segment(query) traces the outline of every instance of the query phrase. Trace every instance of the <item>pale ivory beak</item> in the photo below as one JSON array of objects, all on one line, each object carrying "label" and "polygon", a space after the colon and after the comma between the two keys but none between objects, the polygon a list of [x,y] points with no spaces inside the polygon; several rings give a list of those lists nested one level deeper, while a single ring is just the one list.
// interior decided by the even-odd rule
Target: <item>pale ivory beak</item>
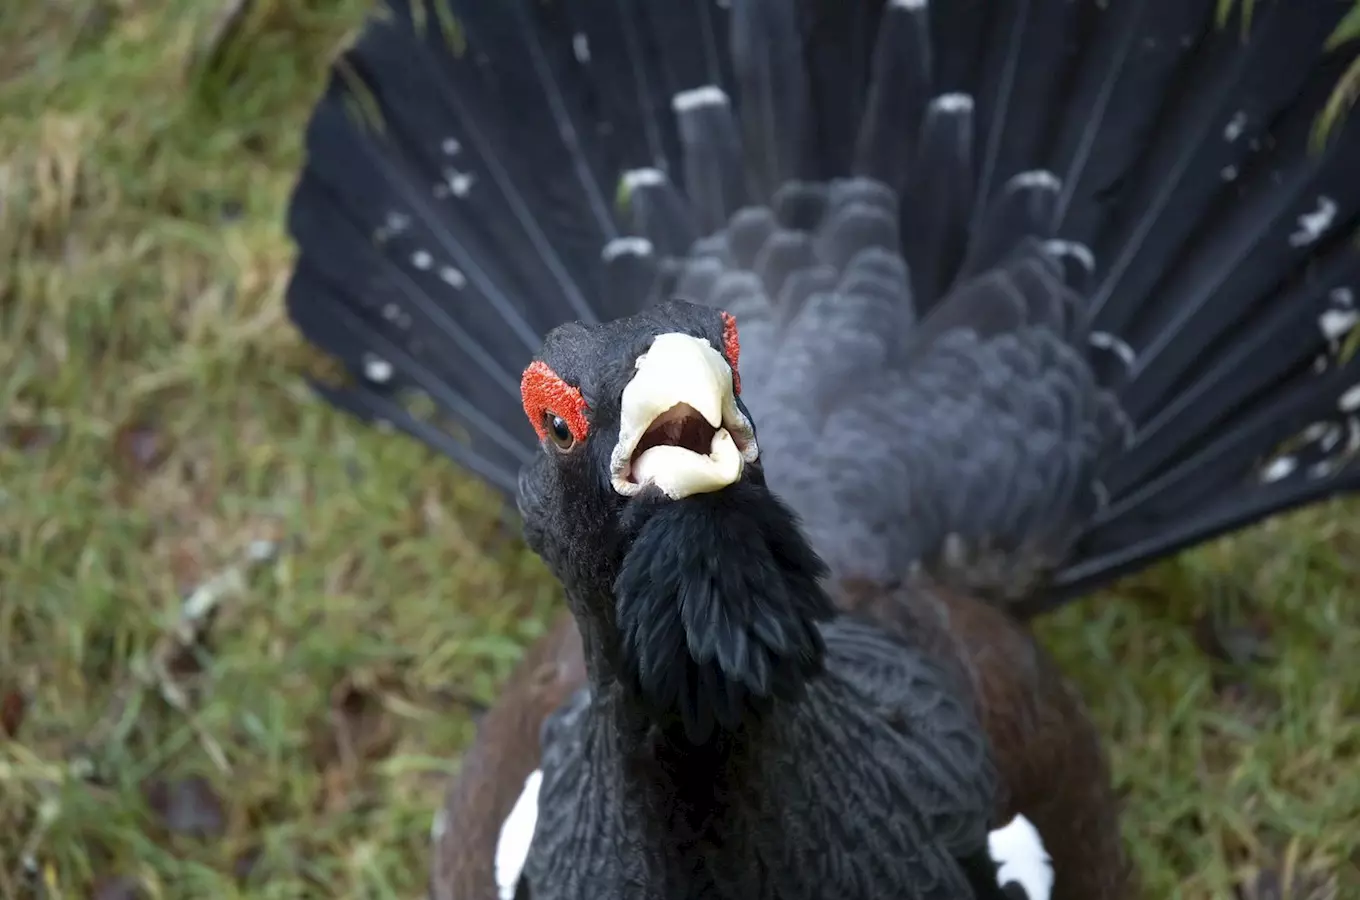
[{"label": "pale ivory beak", "polygon": [[[619,438],[611,458],[611,482],[617,493],[632,495],[652,483],[672,499],[721,490],[739,480],[746,464],[756,461],[759,453],[751,424],[736,404],[731,368],[724,358],[707,340],[678,332],[657,335],[648,351],[636,359],[636,373],[622,393]],[[633,453],[653,423],[680,404],[687,404],[714,429],[705,454],[674,444],[651,445],[633,460]]]}]

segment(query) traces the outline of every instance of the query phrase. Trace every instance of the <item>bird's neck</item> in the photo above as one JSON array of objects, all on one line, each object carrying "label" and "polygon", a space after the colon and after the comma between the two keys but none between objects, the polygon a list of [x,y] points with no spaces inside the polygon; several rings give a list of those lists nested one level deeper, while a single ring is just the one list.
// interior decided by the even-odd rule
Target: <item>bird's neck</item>
[{"label": "bird's neck", "polygon": [[620,644],[617,628],[612,615],[596,614],[581,614],[580,609],[602,610],[613,605],[612,593],[604,592],[594,597],[586,598],[570,590],[568,594],[582,640],[583,652],[587,681],[595,697],[617,694],[627,686],[626,667],[619,652]]},{"label": "bird's neck", "polygon": [[573,600],[586,652],[587,671],[598,697],[613,696],[621,727],[652,727],[692,745],[702,745],[741,729],[776,703],[800,699],[806,680],[821,672],[824,647],[819,625],[833,616],[833,605],[820,583],[826,568],[809,546],[791,512],[761,485],[741,486],[652,508],[633,530],[609,585],[600,582]]}]

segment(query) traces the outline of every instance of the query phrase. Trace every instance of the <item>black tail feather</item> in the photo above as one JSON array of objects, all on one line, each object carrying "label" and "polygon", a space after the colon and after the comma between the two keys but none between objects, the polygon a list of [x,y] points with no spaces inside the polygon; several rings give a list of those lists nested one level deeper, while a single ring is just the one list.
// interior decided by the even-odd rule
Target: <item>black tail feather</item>
[{"label": "black tail feather", "polygon": [[855,174],[876,180],[899,191],[905,185],[912,155],[918,146],[921,123],[932,94],[930,20],[925,3],[898,3],[889,5],[883,16],[872,57],[874,67],[866,99],[867,110],[858,131],[854,168]]},{"label": "black tail feather", "polygon": [[[732,55],[739,94],[743,101],[741,142],[736,149],[746,148],[746,175],[759,197],[769,197],[779,185],[800,177],[805,137],[812,130],[807,103],[808,81],[803,59],[803,47],[795,5],[779,0],[754,0],[734,6],[732,28]],[[709,224],[708,230],[716,230],[724,224],[725,215]]]},{"label": "black tail feather", "polygon": [[[1192,447],[1197,437],[1219,427],[1236,411],[1253,407],[1252,399],[1284,383],[1313,383],[1316,354],[1321,352],[1328,314],[1341,315],[1344,328],[1354,315],[1335,307],[1336,297],[1360,277],[1360,259],[1349,235],[1333,241],[1331,252],[1317,261],[1305,280],[1245,323],[1217,353],[1210,353],[1196,365],[1196,373],[1186,387],[1148,415],[1123,462],[1111,475],[1107,487],[1121,494],[1142,483]],[[1345,384],[1331,384],[1323,393],[1338,397]]]},{"label": "black tail feather", "polygon": [[[366,422],[394,427],[441,453],[499,490],[511,496],[517,487],[518,471],[507,466],[510,461],[503,452],[494,452],[489,455],[475,450],[476,442],[466,434],[454,434],[412,413],[389,395],[364,386],[339,389],[317,382],[311,382],[318,395],[338,408]],[[461,407],[448,407],[452,413]]]},{"label": "black tail feather", "polygon": [[972,210],[975,186],[974,153],[974,103],[968,94],[950,93],[937,96],[928,106],[922,126],[920,145],[910,177],[901,213],[904,252],[912,264],[914,292],[923,312],[943,295],[967,247],[967,223]]},{"label": "black tail feather", "polygon": [[722,228],[731,210],[743,206],[747,198],[747,186],[742,156],[742,142],[730,99],[726,93],[712,85],[677,94],[672,103],[679,128],[688,198],[694,211],[701,233],[707,234]]},{"label": "black tail feather", "polygon": [[1013,248],[1028,238],[1047,239],[1053,235],[1056,227],[1056,206],[1062,185],[1049,171],[1033,170],[1015,174],[991,197],[986,213],[975,226],[967,255],[958,277],[964,280],[1000,263]]},{"label": "black tail feather", "polygon": [[1336,495],[1360,490],[1360,474],[1352,470],[1341,477],[1300,484],[1277,484],[1236,490],[1210,508],[1201,510],[1192,518],[1182,518],[1146,531],[1138,538],[1128,539],[1106,554],[1092,555],[1064,569],[1054,578],[1045,594],[1017,604],[1017,612],[1032,616],[1054,609],[1120,577],[1145,568],[1150,562],[1168,557],[1181,551],[1264,520]]},{"label": "black tail feather", "polygon": [[1063,233],[1073,240],[1093,246],[1132,169],[1146,151],[1166,99],[1175,96],[1178,78],[1206,35],[1210,34],[1218,0],[1140,0],[1133,2],[1109,4],[1101,14],[1093,16],[1081,38],[1085,63],[1072,76],[1063,112],[1055,124],[1055,142],[1050,151],[1051,168],[1064,185],[1058,208]]},{"label": "black tail feather", "polygon": [[1032,167],[1045,154],[1053,120],[1060,118],[1066,99],[1064,81],[1081,45],[1078,25],[1090,12],[1089,4],[1029,2],[999,5],[990,23],[984,69],[974,93],[979,136],[977,185],[971,227],[979,228],[990,198],[1001,192],[1012,177]]},{"label": "black tail feather", "polygon": [[[422,0],[389,4],[338,65],[307,131],[308,160],[288,220],[302,252],[287,301],[302,334],[345,364],[356,384],[323,390],[328,400],[360,416],[390,422],[510,494],[535,438],[519,409],[518,376],[547,331],[563,321],[615,319],[671,294],[728,308],[741,320],[743,390],[759,423],[771,480],[821,536],[828,562],[900,565],[972,538],[1048,569],[1056,603],[1175,551],[1296,506],[1360,487],[1360,371],[1342,349],[1359,320],[1360,124],[1346,120],[1319,146],[1315,119],[1355,49],[1323,50],[1350,0],[1261,0],[1218,23],[1219,0],[950,0],[562,0]],[[867,485],[777,461],[812,451],[877,469]],[[883,409],[838,411],[882,367],[903,367]],[[866,432],[859,443],[828,434],[814,448],[797,442],[841,411]],[[401,393],[419,391],[456,422],[456,433],[410,411]]]},{"label": "black tail feather", "polygon": [[[1276,156],[1300,176],[1314,164],[1297,137],[1306,133],[1321,105],[1321,92],[1332,90],[1341,71],[1322,58],[1321,46],[1335,23],[1329,16],[1297,16],[1289,3],[1262,5],[1251,17],[1252,29],[1245,47],[1237,27],[1213,30],[1186,62],[1137,165],[1128,174],[1124,200],[1094,243],[1097,259],[1106,260],[1107,272],[1091,302],[1102,330],[1139,336],[1137,318],[1147,319],[1148,298],[1163,276],[1189,248],[1197,249],[1196,226],[1217,206],[1259,226],[1260,214],[1228,199],[1244,169],[1262,158],[1264,133],[1291,144]],[[1290,101],[1288,126],[1276,127],[1276,118]],[[1281,202],[1287,193],[1270,189],[1268,202]],[[1208,239],[1225,240],[1217,226]],[[1300,95],[1300,85],[1307,78],[1311,89]],[[1300,65],[1299,59],[1316,59],[1314,65]]]}]

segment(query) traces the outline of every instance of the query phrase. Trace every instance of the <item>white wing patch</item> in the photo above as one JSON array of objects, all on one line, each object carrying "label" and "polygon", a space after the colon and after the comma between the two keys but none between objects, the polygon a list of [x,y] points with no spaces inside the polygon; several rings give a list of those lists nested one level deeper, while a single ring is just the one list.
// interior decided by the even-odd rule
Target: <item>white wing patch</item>
[{"label": "white wing patch", "polygon": [[518,884],[526,863],[535,828],[539,793],[542,781],[542,770],[534,770],[526,780],[524,789],[501,828],[496,848],[494,866],[499,900],[513,900]]},{"label": "white wing patch", "polygon": [[997,878],[1001,887],[1010,882],[1018,883],[1025,891],[1030,900],[1050,900],[1054,879],[1051,860],[1034,825],[1022,815],[1016,815],[1008,825],[990,833],[988,839],[990,856],[999,867]]}]

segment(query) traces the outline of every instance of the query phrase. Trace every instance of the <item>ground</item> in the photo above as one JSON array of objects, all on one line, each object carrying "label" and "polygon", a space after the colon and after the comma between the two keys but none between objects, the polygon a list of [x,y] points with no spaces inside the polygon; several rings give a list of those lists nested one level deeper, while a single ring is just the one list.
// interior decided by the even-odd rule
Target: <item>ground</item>
[{"label": "ground", "polygon": [[[497,517],[488,493],[410,441],[362,427],[314,402],[299,375],[303,357],[280,304],[292,253],[281,211],[299,160],[300,132],[330,54],[348,38],[364,0],[195,4],[185,0],[6,3],[0,28],[0,226],[0,897],[399,897],[422,896],[429,819],[478,711],[558,600],[553,584]],[[1127,804],[1127,831],[1153,898],[1333,898],[1360,895],[1360,689],[1360,526],[1355,507],[1331,503],[1168,563],[1047,621],[1042,635],[1086,694],[1107,737]]]}]

